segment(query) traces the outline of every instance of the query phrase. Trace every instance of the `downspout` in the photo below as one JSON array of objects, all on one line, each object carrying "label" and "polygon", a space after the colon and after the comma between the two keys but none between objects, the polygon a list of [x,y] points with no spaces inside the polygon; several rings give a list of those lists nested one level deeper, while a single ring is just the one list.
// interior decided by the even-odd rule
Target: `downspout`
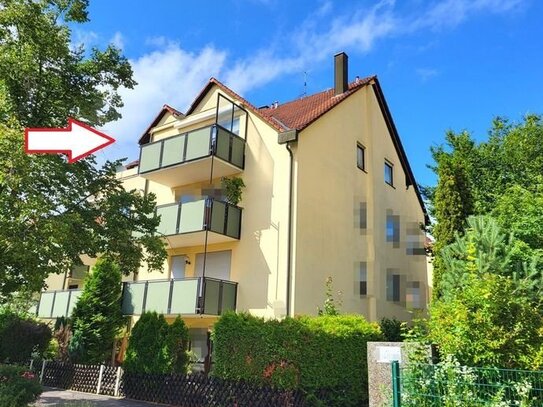
[{"label": "downspout", "polygon": [[292,270],[292,224],[292,217],[293,195],[293,176],[294,158],[292,150],[290,145],[287,141],[286,148],[289,153],[290,158],[289,179],[289,197],[288,220],[287,248],[287,279],[286,302],[286,313],[287,317],[291,316],[291,296],[292,276],[291,278]]},{"label": "downspout", "polygon": [[298,131],[295,129],[289,130],[279,133],[278,138],[278,144],[286,144],[286,148],[289,154],[289,180],[288,219],[287,248],[287,267],[286,312],[286,316],[292,316],[291,309],[292,276],[292,221],[293,203],[294,171],[294,156],[291,147],[291,143],[297,141],[298,137]]}]

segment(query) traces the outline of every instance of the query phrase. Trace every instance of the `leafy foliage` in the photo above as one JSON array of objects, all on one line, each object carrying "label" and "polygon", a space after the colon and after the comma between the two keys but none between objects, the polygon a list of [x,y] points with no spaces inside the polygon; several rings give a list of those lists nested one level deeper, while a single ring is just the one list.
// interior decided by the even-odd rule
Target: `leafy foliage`
[{"label": "leafy foliage", "polygon": [[221,184],[228,202],[234,205],[238,205],[242,198],[242,192],[245,185],[243,179],[239,177],[234,177],[230,178],[226,177],[221,177]]},{"label": "leafy foliage", "polygon": [[189,340],[189,332],[183,320],[178,316],[171,325],[168,326],[168,330],[165,339],[166,348],[170,363],[170,371],[174,373],[186,373],[190,362],[188,352],[187,352]]},{"label": "leafy foliage", "polygon": [[73,360],[80,363],[96,364],[108,361],[111,357],[113,344],[117,334],[124,324],[124,320],[121,310],[121,297],[122,293],[121,274],[118,265],[109,259],[103,257],[96,264],[87,279],[82,293],[74,309],[72,316],[72,325],[73,335],[70,342],[69,349],[70,355]]},{"label": "leafy foliage", "polygon": [[404,324],[400,321],[394,318],[382,318],[379,323],[380,329],[383,334],[385,341],[396,342],[402,342],[404,339]]},{"label": "leafy foliage", "polygon": [[51,0],[45,1],[3,0],[0,14],[0,78],[7,86],[9,98],[19,122],[26,127],[51,127],[65,125],[68,116],[80,118],[92,125],[101,125],[121,117],[118,110],[123,105],[118,92],[119,87],[132,88],[136,85],[132,78],[132,69],[126,58],[120,54],[120,50],[110,45],[103,51],[94,48],[87,52],[82,45],[72,46],[70,29],[67,23],[76,24],[88,21],[87,8],[88,0]]},{"label": "leafy foliage", "polygon": [[242,380],[258,384],[268,384],[285,389],[300,388],[310,394],[314,394],[319,390],[328,390],[334,399],[327,405],[348,406],[361,405],[367,398],[367,380],[366,341],[381,340],[382,336],[377,325],[368,323],[363,317],[351,315],[287,318],[281,321],[275,320],[265,320],[246,314],[225,313],[215,324],[213,336],[215,366],[213,371],[215,375],[225,379]]},{"label": "leafy foliage", "polygon": [[340,314],[340,309],[342,305],[341,295],[341,291],[338,291],[339,298],[337,301],[334,299],[333,284],[333,280],[331,276],[328,276],[325,283],[326,289],[325,294],[326,298],[324,304],[323,309],[318,308],[318,314],[319,316],[323,315],[336,316]]},{"label": "leafy foliage", "polygon": [[42,391],[42,387],[39,383],[38,378],[32,373],[27,371],[23,368],[15,366],[0,365],[0,407],[25,407],[37,400]]},{"label": "leafy foliage", "polygon": [[454,355],[462,364],[470,366],[487,366],[536,368],[536,355],[543,343],[543,324],[540,287],[541,276],[536,267],[537,257],[531,264],[532,268],[516,262],[514,254],[515,242],[512,236],[507,237],[491,217],[468,217],[468,228],[465,236],[457,236],[456,241],[443,250],[443,255],[447,279],[443,281],[443,297],[434,302],[430,310],[429,326],[431,339],[438,344],[442,353]]},{"label": "leafy foliage", "polygon": [[22,316],[6,308],[0,308],[0,362],[5,361],[23,363],[27,363],[33,354],[41,355],[46,350],[51,339],[51,330],[46,324],[35,321],[29,317],[22,315]]},{"label": "leafy foliage", "polygon": [[[434,291],[436,299],[442,294],[441,282],[444,271],[441,250],[454,240],[455,233],[463,233],[465,221],[470,214],[482,215],[493,214],[500,225],[508,232],[514,232],[516,237],[526,244],[521,250],[517,248],[517,256],[521,256],[524,251],[529,259],[534,252],[541,249],[541,226],[543,222],[540,203],[543,184],[543,149],[541,142],[543,135],[543,121],[540,115],[527,115],[521,123],[511,123],[504,119],[498,118],[494,120],[488,141],[477,144],[467,131],[457,134],[449,132],[446,137],[446,145],[431,150],[435,163],[433,169],[438,177],[438,185],[434,188],[426,188],[427,196],[431,203],[431,212],[436,222],[432,229],[436,242],[434,248]],[[517,207],[516,202],[517,195],[519,199]]]},{"label": "leafy foliage", "polygon": [[118,110],[123,104],[117,92],[120,87],[132,88],[135,84],[129,62],[112,46],[103,51],[93,49],[88,53],[80,46],[72,47],[69,25],[87,21],[88,0],[2,0],[0,4],[0,169],[0,245],[4,248],[0,253],[0,303],[9,301],[12,293],[21,291],[34,292],[42,290],[46,275],[60,273],[80,263],[79,254],[97,255],[104,254],[116,260],[126,274],[136,271],[144,260],[152,270],[160,270],[166,254],[162,241],[154,235],[159,222],[154,213],[155,202],[152,194],[144,196],[135,191],[125,191],[116,176],[116,168],[121,162],[107,163],[99,170],[93,157],[70,164],[60,155],[25,155],[23,148],[23,127],[65,127],[67,117],[71,116],[95,126],[120,118]]},{"label": "leafy foliage", "polygon": [[143,196],[136,191],[125,191],[116,176],[116,163],[108,163],[101,169],[96,168],[94,158],[89,158],[70,165],[61,156],[47,155],[28,156],[24,153],[22,129],[11,122],[7,124],[0,123],[0,223],[0,239],[3,249],[0,253],[0,304],[11,293],[18,291],[34,292],[42,289],[45,277],[52,273],[61,273],[80,262],[80,254],[86,254],[92,257],[102,254],[114,259],[121,267],[124,273],[136,272],[141,262],[146,261],[151,269],[160,270],[166,254],[163,243],[154,233],[160,221],[153,215],[155,204],[154,195]]},{"label": "leafy foliage", "polygon": [[127,373],[186,373],[189,365],[189,359],[187,351],[188,345],[188,330],[179,316],[172,325],[168,325],[163,315],[152,312],[145,312],[136,323],[133,328],[130,336],[123,368]]}]

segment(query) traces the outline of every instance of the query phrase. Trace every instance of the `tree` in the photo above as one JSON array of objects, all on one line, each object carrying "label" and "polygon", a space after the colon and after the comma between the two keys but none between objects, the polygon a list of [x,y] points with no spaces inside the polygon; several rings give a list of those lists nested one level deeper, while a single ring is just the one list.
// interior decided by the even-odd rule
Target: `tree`
[{"label": "tree", "polygon": [[0,15],[0,80],[4,81],[15,114],[22,126],[29,127],[51,127],[65,125],[68,116],[77,116],[92,125],[100,125],[121,118],[118,109],[123,105],[117,91],[120,87],[133,88],[136,84],[132,78],[132,70],[130,64],[117,48],[110,45],[104,52],[94,48],[87,52],[82,45],[73,46],[71,42],[71,33],[68,24],[72,25],[88,21],[88,0],[2,0]]},{"label": "tree", "polygon": [[172,324],[168,325],[163,315],[152,312],[145,312],[135,324],[131,333],[123,367],[126,372],[131,373],[186,373],[189,365],[188,345],[189,339],[189,332],[182,319],[178,316]]},{"label": "tree", "polygon": [[442,254],[445,271],[442,287],[442,296],[431,305],[429,326],[430,336],[439,346],[443,353],[453,355],[465,365],[533,368],[538,367],[537,354],[543,342],[540,332],[543,328],[541,301],[541,275],[536,266],[539,258],[535,257],[523,265],[515,255],[515,248],[519,242],[512,234],[504,234],[494,219],[483,216],[473,216],[467,219],[468,227],[463,235],[457,234],[455,241],[443,249]]},{"label": "tree", "polygon": [[136,323],[131,332],[127,349],[126,356],[123,366],[124,370],[129,373],[167,373],[169,366],[168,355],[165,344],[165,339],[168,332],[168,326],[163,315],[152,312],[145,312]]},{"label": "tree", "polygon": [[188,368],[190,361],[188,352],[189,332],[183,320],[178,316],[171,325],[169,325],[165,340],[168,357],[170,364],[170,371],[176,373],[187,373]]},{"label": "tree", "polygon": [[87,0],[0,0],[0,169],[0,303],[8,301],[13,293],[34,292],[42,289],[45,277],[52,273],[62,273],[80,262],[80,254],[96,257],[104,254],[117,262],[125,274],[136,272],[142,262],[146,262],[151,270],[161,270],[166,254],[163,242],[155,233],[160,220],[154,215],[155,197],[151,194],[144,196],[138,191],[125,191],[116,176],[116,169],[121,162],[107,163],[99,169],[93,156],[70,165],[61,155],[26,155],[23,150],[23,127],[47,127],[64,126],[69,115],[92,125],[100,125],[120,117],[118,110],[123,104],[117,92],[120,87],[132,88],[135,84],[129,63],[114,46],[102,51],[94,49],[88,53],[81,47],[72,47],[69,25],[87,21]]},{"label": "tree", "polygon": [[439,298],[441,294],[441,281],[443,277],[444,269],[441,254],[443,248],[454,240],[455,234],[463,230],[466,218],[473,212],[471,189],[467,171],[473,166],[467,164],[472,162],[474,144],[467,132],[456,135],[449,131],[446,136],[450,152],[446,151],[442,146],[431,150],[437,165],[434,169],[438,176],[438,183],[436,188],[432,190],[430,198],[432,203],[431,212],[437,222],[432,229],[432,234],[436,240],[433,246],[433,268],[434,298]]},{"label": "tree", "polygon": [[[466,219],[470,214],[481,215],[493,214],[501,225],[508,232],[515,232],[515,236],[526,244],[528,258],[532,256],[532,251],[542,249],[540,238],[543,219],[541,211],[537,207],[543,188],[543,147],[541,141],[543,137],[543,121],[540,115],[527,115],[521,123],[511,123],[502,118],[496,118],[489,132],[489,140],[477,144],[468,132],[457,133],[448,132],[446,136],[446,145],[431,149],[435,164],[432,168],[438,177],[438,186],[424,189],[430,204],[430,211],[435,221],[431,231],[436,241],[434,247],[434,292],[437,299],[441,294],[441,280],[444,272],[440,250],[454,240],[455,233],[462,233]],[[520,196],[520,206],[516,206],[516,193]]]},{"label": "tree", "polygon": [[109,259],[103,257],[95,265],[91,274],[87,277],[83,291],[74,309],[72,316],[72,325],[73,335],[70,342],[69,349],[72,360],[82,363],[102,363],[110,359],[112,352],[112,347],[117,334],[125,323],[121,310],[121,297],[122,293],[121,274],[119,266]]}]

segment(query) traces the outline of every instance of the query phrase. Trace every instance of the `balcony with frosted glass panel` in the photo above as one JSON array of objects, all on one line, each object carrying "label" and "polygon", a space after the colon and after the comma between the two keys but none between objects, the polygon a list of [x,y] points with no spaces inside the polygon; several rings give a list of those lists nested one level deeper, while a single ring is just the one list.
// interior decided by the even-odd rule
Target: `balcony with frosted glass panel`
[{"label": "balcony with frosted glass panel", "polygon": [[83,291],[79,289],[74,289],[70,290],[52,291],[41,292],[40,299],[35,311],[38,318],[48,319],[71,316],[76,303]]},{"label": "balcony with frosted glass panel", "polygon": [[177,203],[159,206],[155,209],[161,220],[157,232],[165,238],[171,248],[175,248],[202,245],[205,240],[207,230],[207,243],[210,244],[236,241],[240,239],[242,209],[236,206],[216,199],[207,198],[191,202]]},{"label": "balcony with frosted glass panel", "polygon": [[199,182],[209,179],[211,174],[216,178],[234,175],[242,171],[244,167],[245,147],[245,140],[234,133],[219,125],[212,125],[141,146],[139,165],[139,174],[146,179],[171,187]]},{"label": "balcony with frosted glass panel", "polygon": [[123,290],[122,309],[123,315],[140,315],[147,311],[153,311],[165,315],[193,315],[197,314],[210,315],[220,315],[227,311],[236,309],[237,283],[229,281],[203,277],[181,279],[161,280],[150,280],[138,282],[130,282],[124,283]]}]

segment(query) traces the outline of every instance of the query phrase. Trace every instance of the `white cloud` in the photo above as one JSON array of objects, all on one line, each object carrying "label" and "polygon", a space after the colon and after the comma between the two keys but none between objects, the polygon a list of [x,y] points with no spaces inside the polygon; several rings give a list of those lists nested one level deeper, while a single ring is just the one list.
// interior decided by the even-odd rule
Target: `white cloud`
[{"label": "white cloud", "polygon": [[121,33],[117,31],[111,39],[110,42],[111,43],[116,47],[122,50],[124,49],[125,41],[124,37]]},{"label": "white cloud", "polygon": [[[133,90],[122,90],[121,95],[126,106],[122,109],[123,120],[106,125],[105,130],[118,140],[107,154],[109,159],[124,156],[137,157],[137,140],[165,102],[183,111],[211,76],[218,77],[234,90],[242,95],[253,89],[263,86],[282,76],[309,70],[330,58],[334,53],[344,50],[354,53],[366,53],[371,51],[380,40],[422,31],[455,27],[474,15],[486,13],[506,13],[516,10],[526,3],[522,0],[447,0],[429,3],[422,2],[418,13],[400,14],[394,0],[382,0],[370,8],[342,14],[331,20],[332,3],[328,0],[323,0],[319,7],[303,21],[299,29],[280,41],[280,50],[271,44],[263,50],[248,50],[247,56],[227,63],[227,51],[208,46],[195,53],[190,53],[164,37],[149,38],[145,44],[156,50],[131,61],[138,86]],[[420,68],[415,72],[425,81],[439,74],[436,69]],[[96,33],[89,32],[75,35],[79,42],[96,41]],[[120,33],[116,33],[112,41],[122,45],[124,40]]]},{"label": "white cloud", "polygon": [[123,116],[121,120],[107,124],[103,129],[106,133],[115,138],[117,142],[107,152],[107,158],[111,159],[126,156],[132,159],[137,157],[137,140],[165,103],[182,110],[186,109],[195,96],[210,77],[218,75],[222,68],[227,54],[210,46],[204,48],[198,53],[188,53],[175,43],[169,43],[164,49],[154,51],[135,60],[130,60],[134,73],[134,78],[139,84],[132,90],[123,88],[120,93],[125,105],[121,110]]},{"label": "white cloud", "polygon": [[431,79],[439,75],[439,71],[435,69],[431,68],[417,68],[415,71],[417,75],[418,75],[422,82],[426,82]]}]

